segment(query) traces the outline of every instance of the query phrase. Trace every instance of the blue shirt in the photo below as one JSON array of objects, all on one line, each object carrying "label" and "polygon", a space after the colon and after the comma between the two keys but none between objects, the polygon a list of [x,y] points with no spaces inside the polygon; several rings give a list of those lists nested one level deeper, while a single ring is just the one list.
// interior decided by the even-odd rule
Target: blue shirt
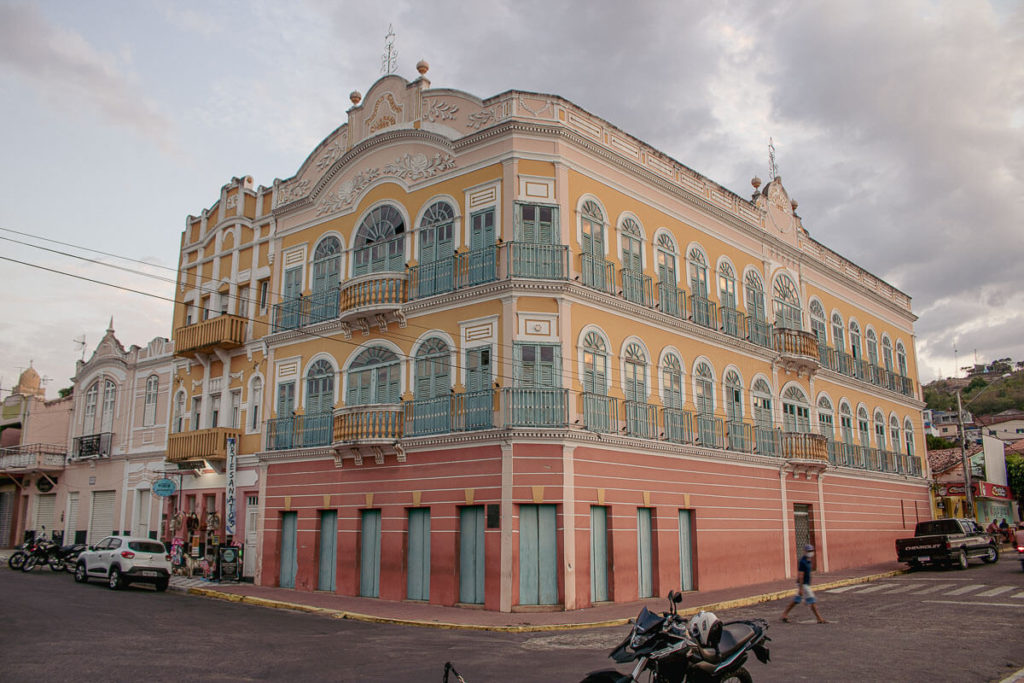
[{"label": "blue shirt", "polygon": [[802,585],[811,585],[811,573],[812,569],[811,560],[807,555],[803,555],[800,559],[798,565],[798,573],[800,578],[799,583]]}]

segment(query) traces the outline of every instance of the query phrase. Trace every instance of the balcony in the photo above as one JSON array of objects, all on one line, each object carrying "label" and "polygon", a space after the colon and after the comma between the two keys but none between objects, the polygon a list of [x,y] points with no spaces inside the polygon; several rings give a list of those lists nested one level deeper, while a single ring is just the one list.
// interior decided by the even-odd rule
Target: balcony
[{"label": "balcony", "polygon": [[333,444],[390,443],[403,437],[404,409],[403,404],[374,404],[346,407],[335,411],[333,418]]},{"label": "balcony", "polygon": [[819,356],[822,366],[844,375],[868,382],[906,396],[914,396],[915,384],[912,379],[896,372],[874,365],[862,359],[857,359],[841,350],[823,346],[819,346]]},{"label": "balcony", "polygon": [[568,423],[568,393],[567,389],[547,388],[531,388],[522,387],[501,389],[504,412],[504,426],[509,427],[548,428],[565,428]]},{"label": "balcony", "polygon": [[96,434],[76,437],[73,442],[72,458],[78,459],[87,458],[109,457],[112,451],[113,434],[108,432]]},{"label": "balcony", "polygon": [[755,318],[745,317],[747,340],[753,343],[766,348],[772,348],[773,338],[773,326],[765,321]]},{"label": "balcony", "polygon": [[227,439],[231,437],[236,439],[236,443],[241,437],[241,430],[234,428],[219,427],[169,434],[167,448],[167,458],[168,462],[181,464],[200,461],[215,462],[224,462],[227,457]]},{"label": "balcony", "polygon": [[368,335],[370,323],[379,325],[384,331],[390,319],[403,321],[404,317],[400,311],[408,299],[408,278],[405,273],[385,272],[360,276],[341,285],[340,296],[339,317],[344,325],[354,325]]},{"label": "balcony", "polygon": [[610,294],[615,295],[614,265],[605,259],[586,253],[581,253],[581,283],[585,286]]},{"label": "balcony", "polygon": [[627,301],[648,307],[653,307],[654,303],[653,298],[653,290],[652,279],[643,273],[627,269],[621,269],[620,274],[621,287],[623,296]]},{"label": "balcony", "polygon": [[20,446],[0,449],[0,471],[5,473],[50,472],[63,470],[66,463],[66,446],[54,444],[27,444]]},{"label": "balcony", "polygon": [[723,449],[725,446],[724,424],[722,419],[711,415],[698,413],[696,417],[696,439],[698,444],[706,448],[712,448]]},{"label": "balcony", "polygon": [[625,424],[624,429],[626,435],[639,438],[650,439],[657,438],[659,433],[656,407],[643,402],[627,400],[623,402],[624,420]]},{"label": "balcony", "polygon": [[494,405],[494,393],[492,389],[404,402],[404,436],[408,437],[486,429],[493,428]]},{"label": "balcony", "polygon": [[722,306],[719,310],[719,326],[722,332],[730,336],[740,338],[744,337],[746,328],[744,318],[744,314],[734,308]]},{"label": "balcony", "polygon": [[338,317],[340,287],[336,286],[313,294],[287,300],[275,305],[273,309],[273,332],[294,329],[307,325],[327,321]]},{"label": "balcony", "polygon": [[333,437],[333,412],[309,415],[300,415],[273,419],[266,421],[266,451],[329,446]]},{"label": "balcony", "polygon": [[662,417],[661,422],[663,438],[667,441],[680,444],[689,444],[694,442],[692,414],[684,410],[672,408],[662,408],[661,413]]},{"label": "balcony", "polygon": [[177,328],[174,332],[175,355],[188,357],[193,356],[197,353],[204,353],[216,348],[232,349],[241,346],[245,343],[247,322],[245,318],[229,314],[222,314],[216,317],[193,324]]},{"label": "balcony", "polygon": [[714,330],[717,326],[716,304],[706,297],[695,295],[691,295],[690,299],[691,317],[692,321],[701,326]]},{"label": "balcony", "polygon": [[740,452],[750,453],[754,452],[755,447],[754,430],[753,426],[740,420],[730,419],[725,422],[726,434],[726,445],[729,450]]},{"label": "balcony", "polygon": [[779,436],[780,440],[782,457],[787,459],[819,461],[823,463],[828,463],[828,455],[827,438],[819,434],[799,432],[782,432]]},{"label": "balcony", "polygon": [[586,392],[581,395],[583,406],[583,427],[590,431],[600,433],[614,433],[618,431],[617,399],[604,395]]},{"label": "balcony", "polygon": [[569,272],[569,251],[566,245],[546,245],[521,242],[514,242],[507,245],[507,271],[510,277],[537,279],[566,280]]},{"label": "balcony", "polygon": [[685,318],[687,313],[686,296],[684,291],[671,283],[658,282],[658,309],[663,313],[678,318]]},{"label": "balcony", "polygon": [[813,333],[791,328],[775,327],[773,331],[773,348],[780,355],[783,365],[789,370],[812,372],[819,367],[818,339]]}]

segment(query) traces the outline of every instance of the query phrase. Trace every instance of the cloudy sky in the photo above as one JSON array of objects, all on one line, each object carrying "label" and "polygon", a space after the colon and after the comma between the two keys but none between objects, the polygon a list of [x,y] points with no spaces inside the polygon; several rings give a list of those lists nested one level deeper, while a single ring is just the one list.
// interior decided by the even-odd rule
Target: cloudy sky
[{"label": "cloudy sky", "polygon": [[[782,2],[553,2],[546,0],[386,3],[310,0],[290,2],[0,1],[0,258],[0,274],[0,383],[8,389],[29,361],[47,378],[49,394],[70,383],[83,334],[91,354],[112,316],[118,337],[128,345],[171,334],[169,302],[40,269],[44,268],[169,298],[184,218],[212,204],[232,176],[252,175],[257,185],[292,176],[308,153],[345,118],[350,90],[365,90],[377,79],[389,22],[397,33],[398,73],[412,79],[418,59],[428,59],[432,86],[457,88],[485,97],[511,88],[560,94],[744,196],[753,175],[767,176],[767,139],[773,137],[781,174],[812,236],[913,296],[922,381],[954,373],[956,347],[960,365],[1008,356],[1024,360],[1024,131],[1024,3],[1011,1]],[[102,262],[94,263],[39,249],[38,245]]]}]

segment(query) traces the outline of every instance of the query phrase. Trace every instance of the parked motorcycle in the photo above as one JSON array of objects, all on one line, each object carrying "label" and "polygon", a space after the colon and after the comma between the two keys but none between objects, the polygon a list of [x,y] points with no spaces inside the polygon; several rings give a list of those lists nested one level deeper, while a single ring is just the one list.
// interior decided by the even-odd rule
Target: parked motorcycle
[{"label": "parked motorcycle", "polygon": [[24,541],[8,558],[8,565],[11,570],[20,570],[22,567],[28,555],[28,552],[34,541]]},{"label": "parked motorcycle", "polygon": [[47,565],[51,556],[57,549],[58,547],[54,542],[41,536],[39,536],[27,551],[27,555],[23,564],[21,570],[25,572],[31,572],[38,565]]},{"label": "parked motorcycle", "polygon": [[591,672],[581,683],[633,683],[646,671],[651,682],[665,683],[738,681],[748,683],[753,679],[744,666],[752,650],[762,664],[770,660],[766,631],[769,625],[763,620],[722,622],[711,612],[701,612],[688,621],[679,615],[676,607],[682,600],[682,593],[669,591],[669,611],[657,615],[644,607],[636,618],[628,635],[609,655],[617,663],[636,662],[630,674],[624,674],[610,669]]},{"label": "parked motorcycle", "polygon": [[66,571],[70,573],[74,573],[74,568],[79,555],[88,547],[84,544],[68,544],[59,547],[55,547],[50,553],[47,559],[48,563],[52,571]]}]

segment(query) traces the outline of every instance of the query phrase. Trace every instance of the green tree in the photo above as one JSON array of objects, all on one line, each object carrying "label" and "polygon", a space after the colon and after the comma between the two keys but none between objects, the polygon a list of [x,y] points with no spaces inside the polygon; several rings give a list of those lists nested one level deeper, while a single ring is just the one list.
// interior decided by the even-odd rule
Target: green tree
[{"label": "green tree", "polygon": [[938,437],[934,436],[930,434],[926,434],[926,439],[927,449],[931,451],[952,448],[956,446],[954,442]]},{"label": "green tree", "polygon": [[1006,456],[1007,481],[1018,502],[1018,509],[1024,512],[1024,457],[1016,453],[1012,453]]}]

